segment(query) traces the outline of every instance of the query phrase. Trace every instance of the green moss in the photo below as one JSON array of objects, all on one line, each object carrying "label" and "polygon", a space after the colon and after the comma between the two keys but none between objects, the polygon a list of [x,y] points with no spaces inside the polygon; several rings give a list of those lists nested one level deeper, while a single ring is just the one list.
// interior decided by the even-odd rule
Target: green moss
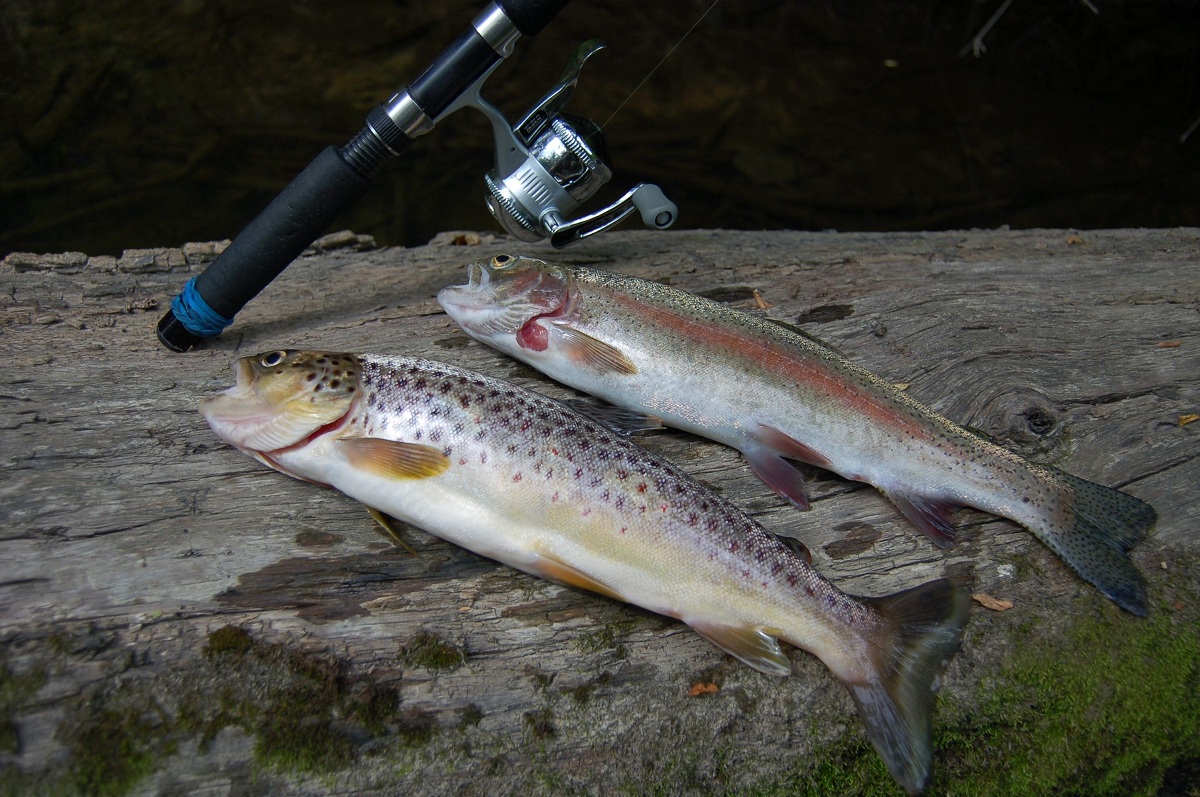
[{"label": "green moss", "polygon": [[481,721],[485,715],[481,708],[477,704],[473,703],[464,707],[459,711],[460,727],[464,728],[477,726]]},{"label": "green moss", "polygon": [[208,635],[206,647],[202,650],[206,656],[235,655],[243,655],[252,649],[254,642],[250,634],[243,628],[235,626],[225,626],[212,632]]},{"label": "green moss", "polygon": [[177,743],[169,731],[169,721],[162,709],[145,697],[128,690],[123,690],[102,700],[98,706],[91,706],[61,735],[71,755],[71,780],[75,793],[100,796],[125,794],[143,778],[154,770],[157,761],[173,753]]},{"label": "green moss", "polygon": [[554,717],[553,713],[549,708],[532,711],[524,713],[524,721],[531,734],[537,739],[543,739],[556,736],[557,731],[553,721]]},{"label": "green moss", "polygon": [[47,675],[45,667],[38,667],[24,674],[15,673],[7,660],[0,659],[0,753],[10,753],[15,754],[20,752],[20,738],[16,718],[17,712],[33,699],[37,692],[46,683]]},{"label": "green moss", "polygon": [[465,662],[466,656],[462,648],[444,640],[434,632],[420,631],[401,648],[400,655],[402,661],[411,666],[421,667],[434,671],[447,671],[456,669]]},{"label": "green moss", "polygon": [[632,619],[608,623],[599,630],[581,635],[571,643],[580,653],[589,654],[611,651],[616,658],[624,658],[626,652],[623,643],[623,639],[635,623]]},{"label": "green moss", "polygon": [[424,745],[431,741],[437,730],[437,720],[433,713],[420,710],[406,712],[399,717],[396,726],[396,736],[402,746],[413,747]]},{"label": "green moss", "polygon": [[[1169,775],[1195,769],[1200,750],[1200,637],[1195,620],[1160,604],[1148,620],[1138,620],[1104,607],[1098,616],[1079,621],[1060,639],[1014,630],[1010,658],[978,687],[973,706],[941,702],[934,721],[934,766],[928,793],[967,797],[1021,797],[1032,794],[1077,795],[1090,797],[1156,795],[1168,782]],[[871,745],[855,730],[845,739],[824,750],[816,760],[763,786],[762,794],[883,796],[899,792]]]}]

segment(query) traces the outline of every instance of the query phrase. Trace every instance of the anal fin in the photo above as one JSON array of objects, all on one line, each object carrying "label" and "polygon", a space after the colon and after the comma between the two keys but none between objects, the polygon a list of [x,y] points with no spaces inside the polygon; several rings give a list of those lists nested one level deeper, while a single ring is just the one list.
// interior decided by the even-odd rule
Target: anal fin
[{"label": "anal fin", "polygon": [[721,649],[755,669],[766,674],[783,677],[792,674],[792,663],[780,647],[776,638],[762,629],[724,625],[697,621],[687,621],[689,625],[700,634]]}]

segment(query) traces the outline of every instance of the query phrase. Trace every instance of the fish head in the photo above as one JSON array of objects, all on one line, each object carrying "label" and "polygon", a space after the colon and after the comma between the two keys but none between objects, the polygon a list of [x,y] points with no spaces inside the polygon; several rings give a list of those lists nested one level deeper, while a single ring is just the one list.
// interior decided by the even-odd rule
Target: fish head
[{"label": "fish head", "polygon": [[468,284],[445,287],[436,296],[446,313],[469,335],[504,350],[514,347],[516,336],[539,319],[561,317],[567,313],[571,304],[572,282],[568,269],[539,259],[505,254],[500,254],[487,261],[478,261],[468,265]]},{"label": "fish head", "polygon": [[230,444],[253,456],[297,445],[345,419],[359,394],[359,360],[352,354],[308,351],[281,350],[240,358],[234,364],[237,384],[204,400],[199,411],[217,435]]}]

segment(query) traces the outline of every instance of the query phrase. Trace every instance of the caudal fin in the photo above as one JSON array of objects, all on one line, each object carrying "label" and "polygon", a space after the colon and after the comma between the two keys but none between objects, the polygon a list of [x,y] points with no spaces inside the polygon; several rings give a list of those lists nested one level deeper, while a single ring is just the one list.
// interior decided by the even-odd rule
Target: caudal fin
[{"label": "caudal fin", "polygon": [[940,675],[947,661],[959,647],[970,601],[964,578],[937,580],[887,597],[862,599],[888,621],[891,631],[878,639],[873,651],[874,672],[864,681],[846,683],[860,710],[869,738],[897,782],[913,796],[923,791],[928,779],[932,758],[931,717]]},{"label": "caudal fin", "polygon": [[1088,481],[1051,468],[1047,468],[1065,487],[1060,521],[1040,530],[1044,541],[1087,581],[1122,608],[1138,616],[1147,615],[1146,582],[1127,555],[1133,546],[1145,538],[1157,519],[1157,513],[1151,505],[1121,491]]}]

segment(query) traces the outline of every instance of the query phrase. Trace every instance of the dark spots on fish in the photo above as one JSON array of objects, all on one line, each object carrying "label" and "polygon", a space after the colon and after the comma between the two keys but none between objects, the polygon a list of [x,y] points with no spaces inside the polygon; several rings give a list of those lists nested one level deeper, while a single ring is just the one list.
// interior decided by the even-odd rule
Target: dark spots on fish
[{"label": "dark spots on fish", "polygon": [[512,481],[515,483],[520,482],[522,479],[522,475],[519,471],[512,477]]},{"label": "dark spots on fish", "polygon": [[324,386],[320,383],[318,383],[312,387],[314,392],[318,392],[322,390]]},{"label": "dark spots on fish", "polygon": [[341,382],[337,379],[332,379],[328,384],[331,389],[336,389],[340,386]]},{"label": "dark spots on fish", "polygon": [[638,493],[645,493],[648,488],[648,484],[645,482],[640,482],[636,488]]},{"label": "dark spots on fish", "polygon": [[441,429],[435,429],[430,432],[429,436],[430,442],[440,442],[443,436],[443,433]]},{"label": "dark spots on fish", "polygon": [[508,454],[513,455],[517,452],[517,444],[509,444],[506,449]]},{"label": "dark spots on fish", "polygon": [[575,480],[579,480],[583,474],[583,469],[575,469],[573,476]]},{"label": "dark spots on fish", "polygon": [[422,439],[423,435],[423,431],[419,429],[414,432],[414,439],[418,441]]},{"label": "dark spots on fish", "polygon": [[692,527],[696,526],[699,522],[699,516],[694,512],[689,514],[687,520],[688,525]]},{"label": "dark spots on fish", "polygon": [[740,547],[740,543],[736,540],[732,540],[729,546],[730,553],[736,554]]},{"label": "dark spots on fish", "polygon": [[460,395],[459,400],[460,406],[464,409],[468,408],[471,403],[471,399],[466,395]]},{"label": "dark spots on fish", "polygon": [[481,464],[482,464],[486,465],[488,461],[488,456],[486,451],[481,453]]},{"label": "dark spots on fish", "polygon": [[805,593],[810,597],[815,597],[815,593],[811,585],[805,585]]},{"label": "dark spots on fish", "polygon": [[616,473],[617,479],[623,481],[629,478],[629,472],[623,469],[619,469]]}]

